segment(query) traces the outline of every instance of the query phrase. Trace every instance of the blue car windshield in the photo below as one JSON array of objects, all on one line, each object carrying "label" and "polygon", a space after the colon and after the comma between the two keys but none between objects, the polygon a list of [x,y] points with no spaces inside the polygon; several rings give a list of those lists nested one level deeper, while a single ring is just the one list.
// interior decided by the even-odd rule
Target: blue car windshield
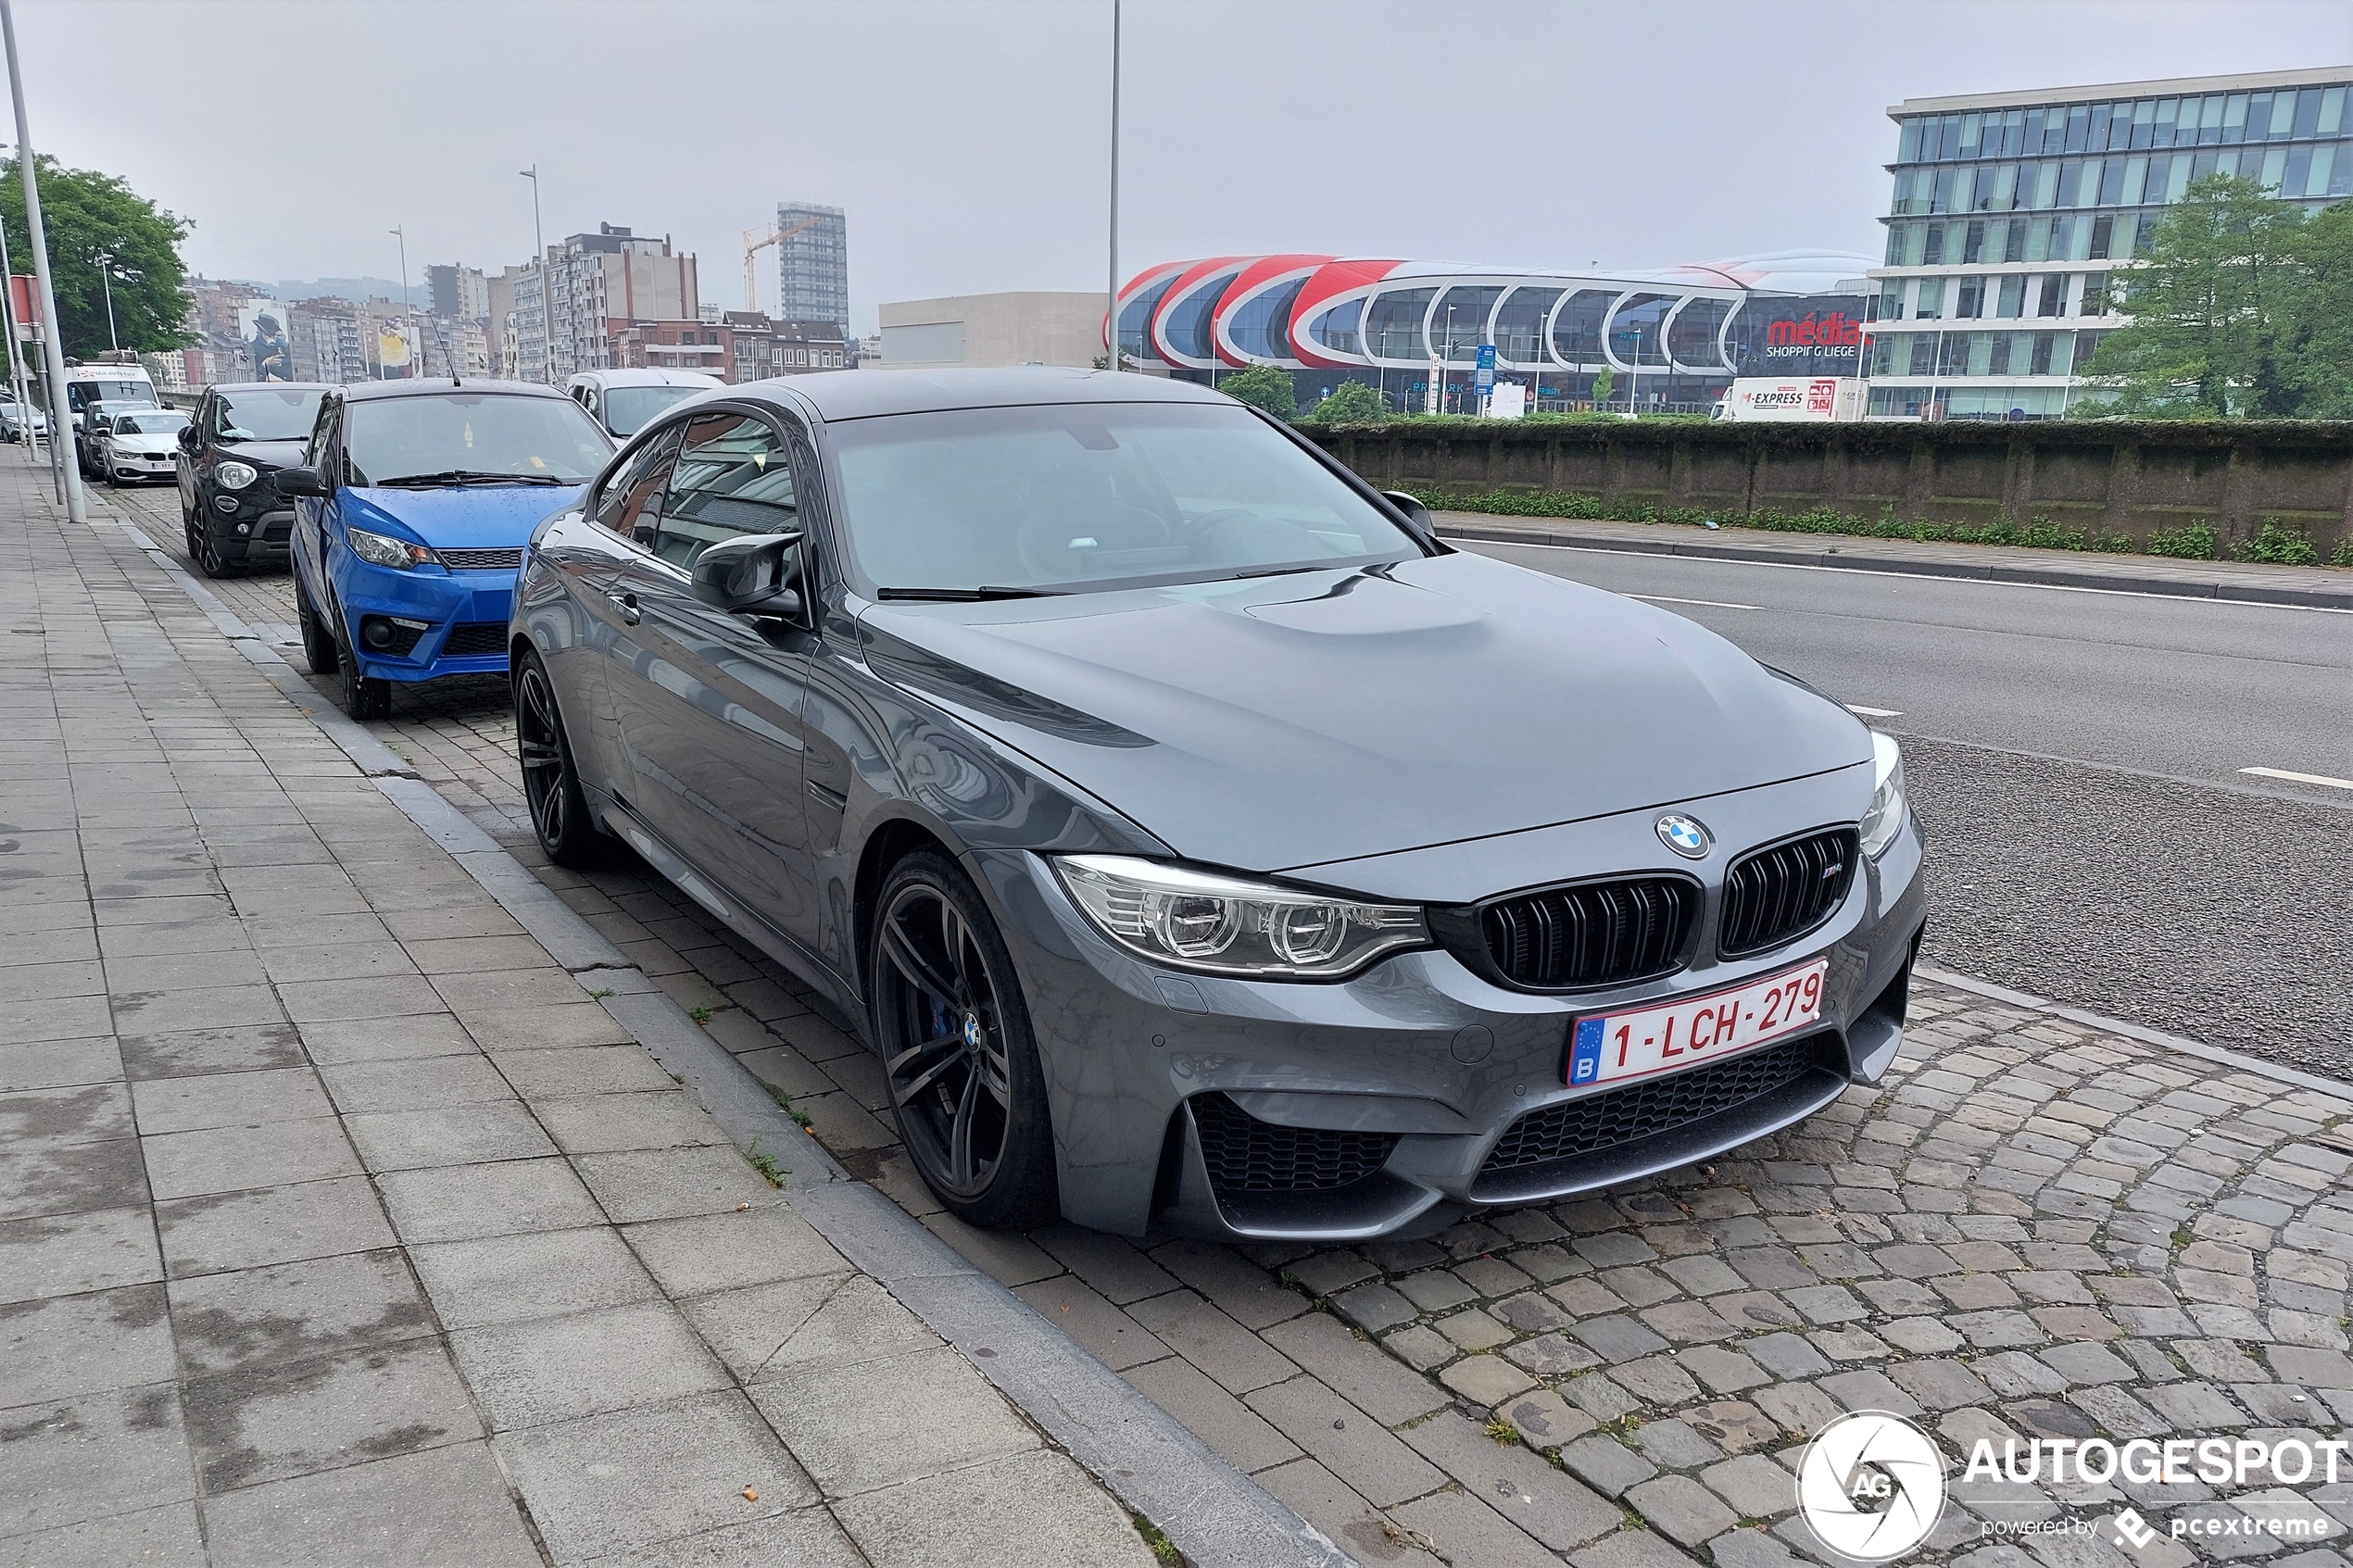
[{"label": "blue car windshield", "polygon": [[596,474],[610,455],[612,445],[591,418],[568,397],[457,392],[356,400],[346,404],[344,445],[352,485],[364,486],[459,476],[475,483],[580,483]]},{"label": "blue car windshield", "polygon": [[1051,405],[917,413],[840,421],[829,427],[841,477],[848,541],[861,569],[879,588],[942,592],[1003,589],[1069,592],[1399,561],[1423,553],[1416,541],[1353,487],[1243,408],[1142,403]]}]

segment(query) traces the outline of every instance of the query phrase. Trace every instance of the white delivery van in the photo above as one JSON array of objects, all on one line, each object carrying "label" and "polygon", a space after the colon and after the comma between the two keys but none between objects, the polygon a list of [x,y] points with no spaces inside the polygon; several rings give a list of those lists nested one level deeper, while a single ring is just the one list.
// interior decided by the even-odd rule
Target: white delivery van
[{"label": "white delivery van", "polygon": [[701,392],[725,384],[719,378],[698,371],[653,369],[601,369],[574,373],[567,382],[566,392],[617,440],[625,441],[661,411]]},{"label": "white delivery van", "polygon": [[1711,418],[1729,421],[1783,421],[1849,422],[1863,420],[1868,407],[1869,381],[1859,377],[1796,377],[1793,378],[1745,378],[1735,380],[1726,396],[1715,405]]},{"label": "white delivery van", "polygon": [[159,399],[148,373],[137,361],[123,363],[69,363],[65,374],[65,401],[73,424],[79,429],[82,414],[88,405],[96,401],[138,402],[159,407]]}]

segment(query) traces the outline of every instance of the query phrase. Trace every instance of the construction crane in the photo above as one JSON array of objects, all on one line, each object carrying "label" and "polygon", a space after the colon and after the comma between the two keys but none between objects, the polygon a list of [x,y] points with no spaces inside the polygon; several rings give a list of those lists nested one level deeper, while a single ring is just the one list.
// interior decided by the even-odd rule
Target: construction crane
[{"label": "construction crane", "polygon": [[758,252],[816,226],[817,219],[809,219],[787,228],[779,229],[773,226],[763,237],[753,230],[743,231],[744,284],[745,310],[757,313],[758,304],[755,259]]}]

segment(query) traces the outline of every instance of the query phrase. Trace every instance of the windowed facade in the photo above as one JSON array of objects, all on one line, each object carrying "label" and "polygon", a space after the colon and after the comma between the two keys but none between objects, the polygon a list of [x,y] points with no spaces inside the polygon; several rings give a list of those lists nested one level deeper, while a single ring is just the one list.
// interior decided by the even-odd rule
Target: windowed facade
[{"label": "windowed facade", "polygon": [[[2195,180],[2217,173],[2251,178],[2313,212],[2353,193],[2353,73],[2341,68],[2074,88],[2063,95],[2018,93],[1904,102],[1889,111],[1897,127],[1882,264],[1869,274],[1875,284],[1874,376],[1871,413],[1901,417],[2037,418],[2061,414],[2082,392],[2091,343],[2110,318],[2115,270],[2147,255],[2155,222]],[[1989,320],[2033,326],[2036,331],[1989,332],[1966,329]]]}]

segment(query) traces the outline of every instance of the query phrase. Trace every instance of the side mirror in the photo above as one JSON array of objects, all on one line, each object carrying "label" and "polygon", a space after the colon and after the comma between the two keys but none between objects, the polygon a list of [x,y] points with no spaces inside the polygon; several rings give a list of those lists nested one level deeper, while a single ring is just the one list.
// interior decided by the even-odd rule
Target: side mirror
[{"label": "side mirror", "polygon": [[273,477],[273,486],[281,497],[299,496],[324,497],[329,492],[318,469],[307,467],[296,467],[277,470]]},{"label": "side mirror", "polygon": [[1414,521],[1428,531],[1435,532],[1435,525],[1428,509],[1415,496],[1404,492],[1384,491],[1383,496]]},{"label": "side mirror", "polygon": [[690,591],[698,600],[727,612],[796,618],[802,612],[801,596],[786,583],[786,557],[805,536],[798,532],[738,537],[712,544],[698,556],[692,566]]},{"label": "side mirror", "polygon": [[177,443],[182,451],[193,452],[197,449],[198,442],[196,428],[192,424],[182,427],[177,435]]}]

